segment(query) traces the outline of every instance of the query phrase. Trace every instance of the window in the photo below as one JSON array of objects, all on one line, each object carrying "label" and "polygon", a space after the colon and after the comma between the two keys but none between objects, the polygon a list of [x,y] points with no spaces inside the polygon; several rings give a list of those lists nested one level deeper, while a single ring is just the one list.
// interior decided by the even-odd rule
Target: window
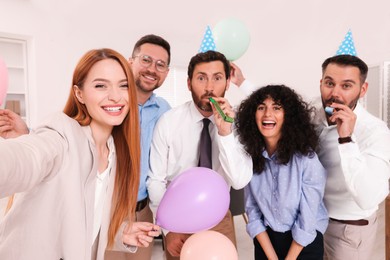
[{"label": "window", "polygon": [[171,107],[175,107],[184,103],[192,99],[191,94],[187,86],[187,67],[174,66],[176,67],[171,67],[167,77],[162,86],[155,91],[156,95],[162,97],[168,101]]}]

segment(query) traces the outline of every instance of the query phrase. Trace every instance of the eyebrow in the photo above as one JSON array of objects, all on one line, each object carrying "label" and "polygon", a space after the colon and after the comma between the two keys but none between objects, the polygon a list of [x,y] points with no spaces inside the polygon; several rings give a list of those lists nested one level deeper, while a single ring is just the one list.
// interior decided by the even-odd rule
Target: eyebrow
[{"label": "eyebrow", "polygon": [[[272,106],[283,106],[281,104],[275,101],[273,101],[271,105]],[[265,102],[263,100],[262,102],[258,104],[258,106],[262,105],[266,106]]]},{"label": "eyebrow", "polygon": [[146,56],[152,59],[152,60],[157,62],[158,61],[166,63],[168,62],[166,61],[165,60],[156,58],[148,54],[142,54],[140,53],[136,56]]},{"label": "eyebrow", "polygon": [[102,78],[96,78],[92,80],[92,82],[99,81],[101,81],[108,82],[109,80]]},{"label": "eyebrow", "polygon": [[[101,81],[106,82],[110,82],[110,80],[102,78],[94,78],[96,79],[92,80],[92,82]],[[118,83],[127,82],[127,79],[125,78],[118,81],[120,82]]]},{"label": "eyebrow", "polygon": [[[344,83],[351,83],[356,84],[356,82],[355,81],[350,79],[347,79],[342,81]],[[334,81],[334,79],[333,78],[329,76],[325,76],[324,78],[326,81],[326,79]]]}]

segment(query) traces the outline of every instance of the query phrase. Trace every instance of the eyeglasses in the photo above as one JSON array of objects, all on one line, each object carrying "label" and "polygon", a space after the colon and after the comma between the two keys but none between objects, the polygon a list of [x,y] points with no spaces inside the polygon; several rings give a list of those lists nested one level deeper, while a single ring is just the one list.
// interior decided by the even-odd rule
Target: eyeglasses
[{"label": "eyeglasses", "polygon": [[147,55],[137,55],[139,56],[134,56],[133,58],[137,58],[138,57],[140,63],[143,67],[148,68],[155,62],[155,67],[157,71],[161,72],[165,72],[169,69],[169,65],[165,62],[162,60],[155,60],[151,57]]}]

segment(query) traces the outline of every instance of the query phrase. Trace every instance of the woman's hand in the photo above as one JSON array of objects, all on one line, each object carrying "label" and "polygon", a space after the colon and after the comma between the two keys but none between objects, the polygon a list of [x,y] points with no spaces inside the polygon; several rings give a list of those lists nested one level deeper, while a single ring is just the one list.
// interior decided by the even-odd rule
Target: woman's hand
[{"label": "woman's hand", "polygon": [[151,223],[145,222],[133,222],[125,228],[122,238],[123,243],[131,246],[144,247],[148,247],[151,242],[153,241],[154,237],[156,237],[160,235],[160,227]]}]

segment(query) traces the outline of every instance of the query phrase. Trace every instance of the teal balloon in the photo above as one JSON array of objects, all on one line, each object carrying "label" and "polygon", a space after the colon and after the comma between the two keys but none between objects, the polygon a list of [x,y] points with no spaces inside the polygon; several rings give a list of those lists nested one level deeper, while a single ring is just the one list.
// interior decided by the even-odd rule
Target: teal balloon
[{"label": "teal balloon", "polygon": [[245,53],[248,48],[250,41],[250,34],[248,30],[243,22],[237,19],[233,18],[229,18],[221,20],[217,23],[213,29],[213,34],[216,47],[216,50],[224,54],[229,61],[234,61],[241,57]]}]

